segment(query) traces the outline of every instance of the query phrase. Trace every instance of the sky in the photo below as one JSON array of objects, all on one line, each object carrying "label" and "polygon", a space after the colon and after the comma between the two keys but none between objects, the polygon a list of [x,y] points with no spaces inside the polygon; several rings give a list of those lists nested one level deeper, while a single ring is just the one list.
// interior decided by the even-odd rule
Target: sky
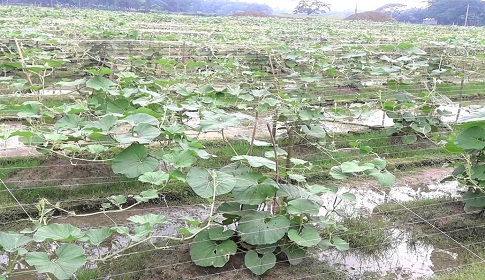
[{"label": "sky", "polygon": [[[325,2],[331,4],[331,10],[334,11],[350,10],[354,10],[357,2],[359,12],[360,11],[365,11],[374,10],[389,3],[398,3],[405,4],[411,6],[418,7],[423,6],[423,0],[322,0]],[[278,9],[293,10],[297,4],[298,0],[244,0],[244,2],[253,2],[262,4],[266,4],[270,6],[274,9]]]}]

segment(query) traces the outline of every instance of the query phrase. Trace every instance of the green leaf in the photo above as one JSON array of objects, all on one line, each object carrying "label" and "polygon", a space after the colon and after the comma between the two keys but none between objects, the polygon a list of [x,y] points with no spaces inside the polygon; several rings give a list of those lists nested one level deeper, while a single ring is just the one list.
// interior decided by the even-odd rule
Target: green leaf
[{"label": "green leaf", "polygon": [[35,101],[27,101],[22,104],[23,106],[21,110],[17,113],[18,117],[23,118],[34,117],[40,117],[40,109],[42,105],[42,103]]},{"label": "green leaf", "polygon": [[322,240],[318,232],[315,228],[311,226],[305,225],[301,231],[300,232],[294,229],[289,230],[288,233],[288,238],[300,246],[305,247],[311,247],[315,246],[320,243],[321,239]]},{"label": "green leaf", "polygon": [[164,183],[169,180],[170,176],[169,174],[164,172],[165,171],[157,171],[153,172],[147,172],[142,175],[138,178],[139,181],[152,184],[155,185],[160,185]]},{"label": "green leaf", "polygon": [[118,207],[121,207],[121,205],[127,202],[127,199],[125,195],[112,195],[114,196],[110,196],[108,199],[110,202]]},{"label": "green leaf", "polygon": [[299,198],[300,199],[295,199],[288,202],[287,209],[288,213],[291,214],[303,214],[318,215],[319,211],[319,208],[314,202],[307,199]]},{"label": "green leaf", "polygon": [[479,190],[470,190],[463,194],[462,199],[464,202],[468,207],[479,208],[485,208],[485,193]]},{"label": "green leaf", "polygon": [[111,87],[117,85],[110,80],[103,77],[101,77],[97,76],[99,77],[94,77],[90,79],[86,82],[86,86],[90,88],[92,88],[96,90],[102,90],[106,92]]},{"label": "green leaf", "polygon": [[0,251],[3,250],[7,252],[13,253],[14,252],[31,242],[32,240],[31,238],[26,236],[22,234],[12,233],[0,232]]},{"label": "green leaf", "polygon": [[107,151],[108,148],[102,145],[96,144],[92,145],[90,145],[86,146],[87,151],[93,154],[98,155],[102,153],[103,152]]},{"label": "green leaf", "polygon": [[114,173],[118,174],[122,174],[129,178],[135,178],[147,172],[153,171],[158,167],[159,163],[157,160],[151,157],[148,157],[148,152],[145,146],[138,144],[131,144],[131,145],[113,158],[112,165],[112,169]]},{"label": "green leaf", "polygon": [[474,127],[470,127],[463,131],[459,134],[458,135],[456,139],[456,145],[464,149],[470,150],[472,149],[481,150],[485,148],[485,129],[481,127],[477,126],[472,126]]},{"label": "green leaf", "polygon": [[62,118],[58,120],[54,126],[54,128],[59,129],[74,129],[79,128],[81,122],[81,118],[77,115],[71,114],[69,114],[62,117]]},{"label": "green leaf", "polygon": [[288,177],[292,180],[297,181],[295,182],[301,183],[306,182],[306,177],[302,175],[298,174],[288,174]]},{"label": "green leaf", "polygon": [[306,248],[302,248],[293,243],[289,245],[283,246],[282,250],[288,258],[288,262],[292,265],[297,265],[304,261],[304,256],[305,258],[307,252]]},{"label": "green leaf", "polygon": [[70,242],[75,241],[80,238],[84,235],[79,228],[73,226],[69,224],[59,224],[51,224],[42,227],[37,230],[33,236],[33,240],[37,242],[50,241],[57,241]]},{"label": "green leaf", "polygon": [[259,184],[259,180],[264,176],[258,173],[243,173],[235,176],[236,180],[236,184],[232,192],[236,201],[242,204],[254,205],[258,205],[266,201],[267,198],[272,196],[276,193],[277,189],[270,184],[264,184],[266,183]]},{"label": "green leaf", "polygon": [[335,246],[336,249],[340,251],[344,251],[349,249],[349,243],[346,241],[338,237],[334,237],[330,240],[332,241],[332,245]]},{"label": "green leaf", "polygon": [[341,194],[338,196],[342,199],[350,201],[354,201],[356,200],[356,196],[353,194],[349,192],[346,192]]},{"label": "green leaf", "polygon": [[395,176],[386,170],[382,172],[378,170],[370,170],[368,174],[374,178],[383,186],[387,186],[389,187],[394,185],[395,181]]},{"label": "green leaf", "polygon": [[137,126],[141,124],[147,124],[155,126],[158,126],[160,123],[156,118],[151,115],[144,113],[136,113],[138,114],[134,114],[130,115],[120,121],[126,122],[133,126]]},{"label": "green leaf", "polygon": [[163,155],[162,158],[165,162],[172,164],[174,168],[182,168],[189,167],[197,160],[196,156],[196,152],[195,152],[191,150],[186,150],[184,151],[172,151],[171,153]]},{"label": "green leaf", "polygon": [[128,218],[127,220],[137,224],[143,225],[147,224],[151,226],[153,226],[159,224],[163,224],[167,222],[167,220],[165,216],[151,213],[143,215],[135,215]]},{"label": "green leaf", "polygon": [[261,245],[258,245],[255,249],[255,250],[258,254],[271,253],[272,253],[277,249],[278,245],[279,244],[265,244]]},{"label": "green leaf", "polygon": [[303,131],[306,135],[317,138],[325,138],[326,136],[326,132],[324,128],[320,126],[311,125],[309,126],[304,125],[303,127],[302,125],[302,133]]},{"label": "green leaf", "polygon": [[149,144],[162,133],[159,129],[151,125],[144,123],[138,125],[130,132],[116,136],[116,140],[121,144],[130,144],[136,142],[140,144]]},{"label": "green leaf", "polygon": [[342,170],[340,166],[335,166],[330,169],[329,175],[335,179],[340,180],[344,180],[349,178],[350,176],[349,174],[345,174]]},{"label": "green leaf", "polygon": [[212,266],[217,267],[223,267],[229,260],[230,255],[236,254],[237,250],[237,246],[235,242],[231,240],[219,241],[213,241],[210,239],[208,230],[204,230],[199,232],[190,247],[190,255],[192,260],[196,265],[204,267]]},{"label": "green leaf", "polygon": [[470,178],[473,179],[483,181],[485,181],[485,165],[475,165],[471,167],[471,171]]},{"label": "green leaf", "polygon": [[236,184],[236,179],[232,175],[218,171],[202,169],[197,167],[192,167],[187,175],[187,181],[189,185],[194,191],[198,195],[203,198],[211,198],[215,195],[216,196],[228,193],[232,191]]},{"label": "green leaf", "polygon": [[225,113],[223,114],[217,114],[210,112],[203,112],[202,114],[203,116],[200,122],[200,126],[199,127],[200,131],[204,132],[211,131],[220,131],[232,127],[237,127],[240,123],[240,119],[235,115],[230,115]]},{"label": "green leaf", "polygon": [[332,248],[332,245],[331,240],[327,239],[323,239],[318,245],[322,250],[328,250],[331,246]]},{"label": "green leaf", "polygon": [[381,170],[385,169],[387,165],[387,162],[386,161],[379,158],[373,159],[371,163],[377,168]]},{"label": "green leaf", "polygon": [[50,273],[59,279],[68,279],[80,268],[87,262],[84,249],[79,246],[71,244],[63,244],[55,251],[56,259],[52,260],[49,257],[46,252],[30,252],[26,254],[25,259],[28,264],[35,267],[38,273]]},{"label": "green leaf", "polygon": [[267,271],[275,266],[276,262],[276,256],[272,253],[264,253],[260,259],[259,254],[252,250],[246,253],[245,258],[245,266],[250,270],[256,275],[258,275],[258,276],[263,274]]},{"label": "green leaf", "polygon": [[275,243],[285,236],[290,225],[290,221],[284,216],[271,216],[268,212],[254,211],[248,211],[240,220],[237,228],[240,232],[241,240],[251,245],[270,244]]},{"label": "green leaf", "polygon": [[114,125],[117,121],[119,119],[115,116],[111,115],[107,115],[96,121],[87,123],[83,126],[87,129],[93,128],[95,129],[99,129],[104,132],[109,132],[110,130]]},{"label": "green leaf", "polygon": [[140,195],[135,195],[134,198],[135,198],[137,202],[149,202],[149,200],[155,199],[159,198],[159,194],[157,190],[153,189],[149,190],[140,192]]},{"label": "green leaf", "polygon": [[142,123],[134,127],[132,131],[127,133],[116,136],[116,140],[121,144],[130,144],[136,142],[140,144],[149,144],[156,138],[161,134],[161,130],[149,124]]},{"label": "green leaf", "polygon": [[366,171],[374,168],[373,166],[365,165],[359,165],[357,161],[353,161],[349,162],[345,162],[340,165],[341,171],[344,173],[357,173]]},{"label": "green leaf", "polygon": [[110,228],[106,227],[102,227],[102,228],[89,229],[85,234],[86,238],[88,238],[88,243],[92,244],[93,245],[98,246],[104,241],[111,236],[112,232]]},{"label": "green leaf", "polygon": [[230,230],[224,230],[224,227],[220,226],[216,226],[209,229],[208,230],[208,235],[210,240],[215,241],[222,241],[226,240],[230,238],[234,235],[234,231]]},{"label": "green leaf", "polygon": [[273,161],[266,158],[254,156],[244,155],[240,155],[242,156],[234,156],[230,159],[233,161],[240,160],[246,160],[250,166],[255,167],[260,167],[264,166],[270,169],[275,171],[276,169],[276,163]]}]

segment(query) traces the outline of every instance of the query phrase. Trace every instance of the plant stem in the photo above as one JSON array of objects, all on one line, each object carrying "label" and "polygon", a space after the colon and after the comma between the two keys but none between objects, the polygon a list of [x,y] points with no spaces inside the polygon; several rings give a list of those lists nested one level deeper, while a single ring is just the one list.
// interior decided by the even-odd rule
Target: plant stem
[{"label": "plant stem", "polygon": [[251,138],[250,147],[248,151],[248,155],[252,156],[253,150],[255,138],[257,127],[257,126],[259,119],[259,112],[257,111],[255,115],[255,119],[253,127],[252,134]]}]

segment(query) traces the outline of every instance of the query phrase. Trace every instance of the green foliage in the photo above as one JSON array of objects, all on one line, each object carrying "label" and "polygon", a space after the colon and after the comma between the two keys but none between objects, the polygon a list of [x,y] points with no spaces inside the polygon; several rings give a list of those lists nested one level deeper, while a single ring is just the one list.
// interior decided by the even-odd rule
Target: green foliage
[{"label": "green foliage", "polygon": [[294,13],[304,13],[308,15],[313,14],[324,13],[326,9],[330,9],[330,5],[329,4],[322,1],[316,0],[300,0],[294,10]]},{"label": "green foliage", "polygon": [[39,273],[48,273],[52,274],[59,279],[70,279],[73,274],[86,263],[87,259],[85,255],[85,251],[80,246],[71,244],[63,244],[55,252],[55,259],[51,260],[48,254],[44,252],[31,252],[26,254],[25,259],[28,264],[35,267]]},{"label": "green foliage", "polygon": [[447,149],[452,152],[461,152],[465,160],[455,168],[452,175],[465,185],[469,186],[468,190],[462,197],[465,204],[465,210],[469,212],[482,211],[485,207],[485,163],[485,124],[482,120],[478,122],[473,122],[464,125],[464,128],[456,135],[451,135],[446,146]]}]

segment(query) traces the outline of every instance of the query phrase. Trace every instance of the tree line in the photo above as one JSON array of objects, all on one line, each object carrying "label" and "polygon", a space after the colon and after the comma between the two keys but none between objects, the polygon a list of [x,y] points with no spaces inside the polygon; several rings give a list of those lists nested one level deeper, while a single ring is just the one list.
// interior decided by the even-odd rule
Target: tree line
[{"label": "tree line", "polygon": [[268,5],[238,1],[216,0],[1,0],[1,4],[18,5],[32,5],[52,7],[59,6],[86,8],[125,10],[148,10],[185,13],[224,14],[225,15],[243,11],[258,11],[270,14],[274,11]]},{"label": "tree line", "polygon": [[422,23],[423,19],[428,18],[433,18],[437,20],[438,24],[447,25],[456,25],[481,26],[485,25],[485,1],[481,0],[428,0],[428,5],[424,8],[416,8],[408,9],[406,5],[398,4],[388,4],[376,10],[388,14],[398,21],[412,23]]}]

